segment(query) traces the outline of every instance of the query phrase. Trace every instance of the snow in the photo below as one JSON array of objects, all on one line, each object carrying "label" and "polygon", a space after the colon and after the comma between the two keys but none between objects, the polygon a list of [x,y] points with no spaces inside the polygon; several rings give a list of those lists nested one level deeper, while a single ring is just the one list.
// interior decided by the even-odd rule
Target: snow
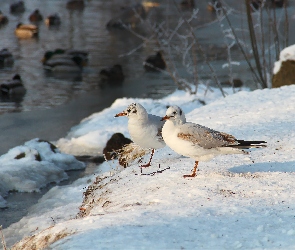
[{"label": "snow", "polygon": [[[249,155],[226,155],[217,157],[208,162],[200,162],[196,178],[182,178],[183,174],[189,174],[194,164],[194,160],[180,156],[167,147],[157,150],[154,157],[152,166],[140,172],[139,164],[135,162],[125,169],[118,166],[117,160],[106,162],[98,166],[94,174],[82,178],[67,186],[53,188],[35,205],[27,216],[3,231],[8,246],[27,236],[11,249],[22,249],[43,248],[59,250],[72,249],[295,249],[295,198],[294,165],[295,133],[294,129],[295,105],[295,85],[272,89],[257,90],[252,92],[242,91],[223,98],[218,91],[208,91],[205,100],[208,104],[204,106],[196,98],[180,90],[161,100],[118,98],[111,107],[87,117],[71,130],[66,138],[61,138],[57,143],[62,153],[99,154],[111,134],[118,131],[128,137],[127,118],[114,118],[115,114],[121,111],[132,102],[139,102],[151,113],[164,116],[167,105],[178,105],[184,110],[188,121],[198,123],[234,135],[237,139],[267,141],[267,148],[251,150]],[[206,88],[196,96],[202,97]],[[145,155],[144,161],[148,161],[149,155]]]},{"label": "snow", "polygon": [[280,70],[282,63],[283,62],[288,60],[295,61],[295,45],[290,45],[292,46],[287,47],[280,52],[280,56],[278,61],[274,64],[273,74],[277,74]]},{"label": "snow", "polygon": [[[43,187],[52,182],[56,182],[57,183],[68,178],[68,176],[65,171],[68,170],[81,169],[85,168],[85,164],[77,160],[74,156],[62,153],[57,149],[51,148],[51,143],[37,139],[33,139],[20,146],[11,149],[5,154],[0,157],[0,194],[3,196],[9,191],[29,192],[38,191]],[[0,207],[5,205],[0,197]]]}]

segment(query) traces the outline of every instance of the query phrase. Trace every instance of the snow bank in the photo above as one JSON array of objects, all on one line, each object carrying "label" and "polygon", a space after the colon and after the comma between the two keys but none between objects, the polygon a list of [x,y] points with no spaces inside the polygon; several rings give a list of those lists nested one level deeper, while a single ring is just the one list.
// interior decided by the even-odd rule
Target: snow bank
[{"label": "snow bank", "polygon": [[56,148],[48,142],[37,139],[33,139],[20,146],[11,149],[5,154],[0,157],[0,193],[3,195],[9,191],[32,192],[37,191],[41,188],[52,182],[59,182],[68,178],[68,176],[65,171],[75,169],[81,169],[85,168],[84,163],[77,161],[74,156],[62,153]]},{"label": "snow bank", "polygon": [[283,61],[291,60],[295,61],[295,45],[290,45],[292,46],[287,47],[280,52],[280,54],[279,61],[275,62],[273,72],[273,74],[275,74],[279,72]]},{"label": "snow bank", "polygon": [[[182,106],[187,114],[187,120],[235,135],[238,139],[267,141],[268,148],[251,150],[251,155],[230,155],[218,157],[209,162],[200,162],[197,177],[184,179],[181,175],[190,173],[195,161],[180,156],[166,147],[156,151],[152,166],[141,173],[137,163],[125,169],[116,172],[117,162],[105,162],[99,167],[106,168],[114,167],[111,173],[83,178],[80,183],[60,190],[54,189],[51,203],[45,199],[33,209],[46,208],[51,212],[40,213],[35,217],[31,215],[14,224],[4,231],[7,241],[11,243],[15,242],[15,237],[32,236],[15,245],[13,250],[25,246],[29,249],[33,246],[41,246],[45,241],[49,249],[61,250],[70,249],[227,249],[295,249],[295,184],[294,180],[295,144],[295,86],[286,86],[277,89],[242,92],[221,99],[201,107],[197,104],[189,104],[189,100],[182,99],[183,103],[171,102]],[[103,115],[99,113],[86,119],[70,133],[83,132],[83,124],[97,130],[111,127],[110,118],[106,118],[104,126],[98,128],[89,124]],[[150,108],[164,110],[163,104],[157,101],[133,99]],[[114,103],[111,108],[102,112],[104,116],[121,111],[124,99]],[[58,198],[63,194],[74,199],[70,202],[66,199],[63,208],[62,201]],[[54,223],[48,217],[53,217],[58,223]],[[126,99],[124,106],[131,101]],[[69,210],[68,204],[73,204]],[[26,231],[22,228],[26,225]]]}]

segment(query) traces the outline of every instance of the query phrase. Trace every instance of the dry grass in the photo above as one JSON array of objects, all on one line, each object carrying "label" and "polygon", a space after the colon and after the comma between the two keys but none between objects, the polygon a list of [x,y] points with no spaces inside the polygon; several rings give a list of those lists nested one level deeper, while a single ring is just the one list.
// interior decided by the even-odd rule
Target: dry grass
[{"label": "dry grass", "polygon": [[2,229],[2,225],[0,225],[0,231],[1,237],[1,241],[3,249],[3,250],[7,250],[6,242],[4,236]]},{"label": "dry grass", "polygon": [[50,230],[55,227],[53,226],[50,227],[38,233],[23,239],[12,246],[11,250],[39,250],[47,248],[48,246],[57,241],[65,237],[74,234],[71,232],[69,232],[65,229],[64,229],[57,233],[54,233]]},{"label": "dry grass", "polygon": [[130,144],[125,145],[122,149],[119,154],[119,164],[125,167],[129,166],[129,165],[137,159],[141,160],[141,156],[142,157],[148,153],[150,153],[150,150],[147,150],[143,149],[139,146],[134,143],[130,143]]}]

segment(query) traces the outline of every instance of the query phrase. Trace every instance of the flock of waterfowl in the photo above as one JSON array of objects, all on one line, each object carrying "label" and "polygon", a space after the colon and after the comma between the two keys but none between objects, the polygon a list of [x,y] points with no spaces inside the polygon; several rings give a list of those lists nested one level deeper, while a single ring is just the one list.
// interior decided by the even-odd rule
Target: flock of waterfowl
[{"label": "flock of waterfowl", "polygon": [[[42,60],[44,70],[50,72],[57,72],[59,71],[71,74],[76,73],[82,73],[82,67],[88,63],[88,53],[82,50],[64,49],[59,49],[59,48],[52,51],[46,51]],[[33,39],[38,38],[39,30],[38,25],[44,21],[48,27],[61,25],[61,19],[58,14],[55,13],[44,18],[38,8],[28,16],[28,23],[18,23],[14,31],[15,35],[18,39]],[[0,84],[0,93],[2,97],[17,97],[22,96],[27,92],[22,81],[20,74],[16,74],[10,79],[5,81]],[[10,51],[6,48],[3,48],[0,52],[0,69],[12,67],[14,63],[14,57]],[[24,1],[19,1],[11,4],[10,7],[10,14],[16,15],[25,12],[25,5]],[[84,0],[69,0],[66,4],[66,8],[71,9],[78,9],[80,10],[84,8]],[[4,15],[0,10],[0,28],[9,22],[9,16]]]},{"label": "flock of waterfowl", "polygon": [[[83,68],[88,62],[88,52],[83,50],[65,49],[57,48],[50,51],[46,51],[41,61],[45,72],[52,75],[57,74],[67,74],[70,76],[82,75]],[[61,19],[57,13],[55,13],[44,18],[40,10],[36,8],[28,17],[28,23],[18,23],[14,31],[15,36],[19,39],[37,39],[39,32],[39,25],[44,22],[47,26],[52,27],[59,26],[61,23]],[[0,84],[0,93],[4,96],[24,95],[26,91],[21,78],[20,74],[16,74],[13,78]],[[99,76],[101,82],[106,82],[112,84],[122,83],[125,78],[123,71],[123,68],[119,63],[112,66],[101,70]],[[144,68],[148,71],[156,71],[165,70],[166,64],[160,51],[155,54],[147,58],[144,64]],[[14,63],[14,57],[10,51],[6,48],[3,48],[0,52],[0,68],[12,67]],[[16,15],[25,12],[25,5],[24,1],[19,1],[10,5],[10,14]],[[83,0],[68,0],[65,7],[72,10],[75,9],[82,10],[85,6]],[[4,15],[0,10],[0,28],[9,22],[9,16]]]}]

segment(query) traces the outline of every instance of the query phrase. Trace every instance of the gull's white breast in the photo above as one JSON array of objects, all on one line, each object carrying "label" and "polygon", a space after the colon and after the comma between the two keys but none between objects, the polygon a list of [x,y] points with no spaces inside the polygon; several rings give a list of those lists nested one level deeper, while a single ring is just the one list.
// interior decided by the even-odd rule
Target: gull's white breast
[{"label": "gull's white breast", "polygon": [[165,146],[165,143],[162,138],[158,135],[158,131],[161,127],[160,117],[156,119],[149,115],[149,119],[148,120],[136,119],[129,118],[128,125],[128,129],[132,140],[137,144],[143,148],[152,148],[156,149],[161,148]]}]

